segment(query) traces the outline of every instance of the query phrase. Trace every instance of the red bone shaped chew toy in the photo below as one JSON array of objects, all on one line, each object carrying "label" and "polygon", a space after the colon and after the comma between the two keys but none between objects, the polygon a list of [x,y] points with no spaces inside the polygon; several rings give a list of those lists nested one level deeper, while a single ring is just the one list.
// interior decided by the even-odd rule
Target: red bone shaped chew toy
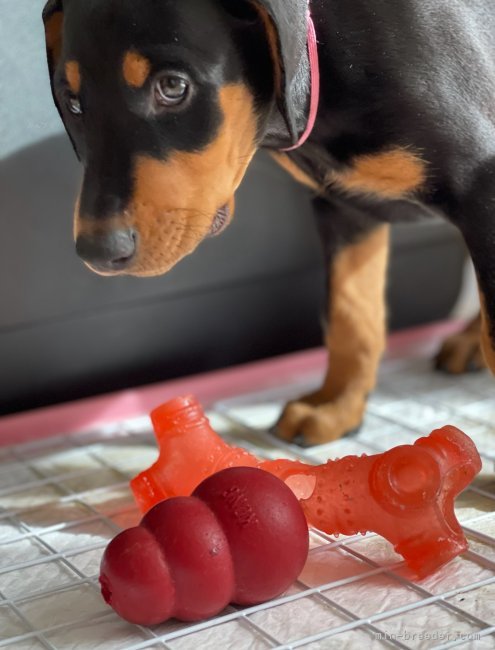
[{"label": "red bone shaped chew toy", "polygon": [[374,531],[390,541],[412,569],[421,577],[429,574],[467,549],[467,541],[454,513],[454,499],[472,480],[481,469],[481,459],[472,440],[454,426],[446,426],[417,441],[412,445],[401,445],[384,453],[370,456],[350,456],[318,466],[285,460],[261,462],[244,450],[227,445],[211,428],[198,402],[192,396],[171,401],[153,411],[151,415],[160,450],[160,457],[153,466],[133,479],[130,485],[143,512],[162,499],[188,493],[207,476],[226,467],[244,465],[258,467],[279,477],[291,487],[300,501],[309,524],[327,533],[352,535],[364,531]]},{"label": "red bone shaped chew toy", "polygon": [[146,514],[139,526],[124,531],[111,541],[104,554],[101,566],[100,582],[104,599],[120,616],[133,623],[152,625],[165,621],[172,616],[187,621],[203,619],[218,613],[231,601],[244,605],[256,604],[274,598],[287,589],[299,575],[307,558],[309,542],[308,527],[300,505],[291,490],[279,479],[256,468],[239,467],[221,471],[208,478],[198,486],[191,497],[177,497],[159,503]]}]

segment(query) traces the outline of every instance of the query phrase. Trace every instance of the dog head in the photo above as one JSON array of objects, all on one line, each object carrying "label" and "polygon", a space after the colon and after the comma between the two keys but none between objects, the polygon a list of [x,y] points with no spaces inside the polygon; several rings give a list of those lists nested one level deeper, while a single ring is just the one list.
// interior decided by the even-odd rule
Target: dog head
[{"label": "dog head", "polygon": [[195,248],[205,237],[219,233],[230,222],[234,204],[234,195],[258,146],[264,142],[290,144],[297,136],[296,104],[290,97],[304,51],[305,0],[297,0],[302,36],[297,39],[280,0],[140,0],[49,0],[43,13],[53,97],[73,145],[84,167],[84,177],[75,212],[74,229],[77,252],[93,271],[110,275],[126,273],[139,276],[162,274]]}]

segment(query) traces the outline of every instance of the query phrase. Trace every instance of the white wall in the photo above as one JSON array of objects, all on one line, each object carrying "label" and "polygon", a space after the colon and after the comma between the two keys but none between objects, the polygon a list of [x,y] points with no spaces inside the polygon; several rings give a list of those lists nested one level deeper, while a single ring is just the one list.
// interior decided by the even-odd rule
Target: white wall
[{"label": "white wall", "polygon": [[57,112],[51,98],[46,62],[43,25],[41,18],[42,9],[46,0],[0,0],[0,158],[57,132],[63,129]]}]

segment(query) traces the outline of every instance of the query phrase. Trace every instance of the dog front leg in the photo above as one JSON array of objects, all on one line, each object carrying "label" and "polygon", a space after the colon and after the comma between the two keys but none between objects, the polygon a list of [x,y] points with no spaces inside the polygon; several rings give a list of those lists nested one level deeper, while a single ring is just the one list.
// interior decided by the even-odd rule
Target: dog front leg
[{"label": "dog front leg", "polygon": [[484,359],[491,372],[495,374],[495,159],[492,158],[477,170],[469,192],[466,197],[462,199],[454,212],[453,220],[460,229],[463,235],[473,262],[477,277],[480,298],[481,314],[480,339]]},{"label": "dog front leg", "polygon": [[322,214],[322,201],[318,204],[319,225],[323,235],[328,262],[329,278],[328,325],[325,340],[329,356],[328,370],[321,389],[288,404],[274,430],[279,437],[289,441],[301,435],[301,444],[314,445],[332,441],[357,428],[362,420],[368,395],[375,385],[378,366],[384,349],[386,332],[385,285],[388,255],[389,227],[345,211],[334,211],[328,205]]},{"label": "dog front leg", "polygon": [[481,314],[478,314],[475,318],[468,323],[463,330],[450,336],[444,340],[440,349],[435,359],[436,368],[450,374],[461,374],[484,369],[486,366],[482,353],[480,344],[481,330]]}]

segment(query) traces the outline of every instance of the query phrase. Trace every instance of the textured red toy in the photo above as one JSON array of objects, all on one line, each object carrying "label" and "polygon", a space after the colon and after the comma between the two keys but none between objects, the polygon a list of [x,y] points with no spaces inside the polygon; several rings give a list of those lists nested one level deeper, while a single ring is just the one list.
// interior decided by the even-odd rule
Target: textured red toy
[{"label": "textured red toy", "polygon": [[130,622],[151,626],[173,617],[186,621],[200,620],[219,613],[230,602],[246,605],[256,604],[276,597],[288,588],[299,575],[307,558],[309,539],[307,523],[297,499],[289,488],[277,478],[256,468],[240,467],[221,471],[202,482],[190,497],[176,497],[160,503],[149,511],[138,526],[122,532],[107,545],[101,564],[100,582],[103,598],[121,616]]},{"label": "textured red toy", "polygon": [[176,496],[189,496],[202,480],[222,469],[237,466],[259,466],[259,461],[245,450],[229,446],[212,430],[200,404],[193,396],[175,398],[152,411],[151,418],[159,448],[159,458],[152,466],[132,479],[131,487],[140,509],[144,512],[164,499]]},{"label": "textured red toy", "polygon": [[472,480],[481,469],[481,459],[472,440],[456,427],[446,426],[416,441],[414,445],[402,445],[382,454],[370,456],[351,456],[316,467],[297,462],[282,460],[262,462],[241,449],[230,447],[211,429],[197,401],[191,397],[174,400],[153,412],[152,416],[160,449],[160,458],[151,468],[134,479],[131,485],[139,505],[145,510],[159,500],[176,495],[200,482],[212,471],[218,471],[222,466],[245,465],[257,466],[284,480],[299,498],[309,524],[327,533],[352,535],[358,532],[373,531],[389,540],[418,576],[425,576],[467,549],[467,541],[454,513],[454,499]]},{"label": "textured red toy", "polygon": [[370,456],[350,456],[315,467],[292,461],[276,461],[265,463],[261,466],[297,489],[305,490],[301,503],[309,524],[330,534],[352,535],[359,532],[372,531],[384,537],[393,544],[396,552],[402,555],[410,568],[420,577],[424,577],[467,550],[467,541],[454,513],[454,499],[472,480],[481,469],[481,460],[474,444],[469,437],[453,426],[445,426],[418,440],[412,445],[401,445],[381,454]]}]

